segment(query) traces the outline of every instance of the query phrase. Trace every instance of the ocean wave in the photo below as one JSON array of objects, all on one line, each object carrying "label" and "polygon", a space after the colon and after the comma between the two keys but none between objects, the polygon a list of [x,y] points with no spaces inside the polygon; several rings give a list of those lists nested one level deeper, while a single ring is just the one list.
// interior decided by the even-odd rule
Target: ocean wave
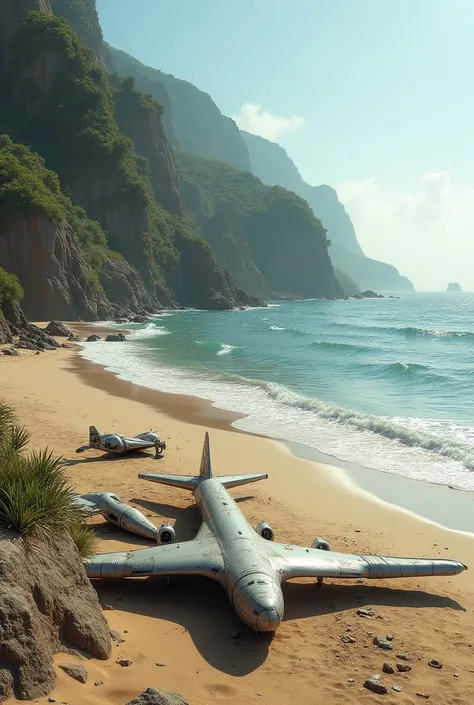
[{"label": "ocean wave", "polygon": [[310,345],[324,350],[333,351],[344,351],[356,353],[371,351],[373,349],[366,346],[348,343],[342,343],[335,341],[326,341],[313,341]]},{"label": "ocean wave", "polygon": [[415,429],[395,421],[390,417],[381,417],[363,412],[325,403],[316,399],[301,396],[275,383],[258,382],[265,389],[268,396],[282,404],[311,412],[320,418],[351,427],[363,432],[369,432],[397,442],[404,445],[429,451],[461,463],[469,470],[474,470],[474,445],[451,438],[446,438],[429,432],[420,428]]},{"label": "ocean wave", "polygon": [[427,365],[416,363],[409,363],[395,362],[383,368],[390,373],[393,373],[404,377],[422,371],[427,371],[430,369]]},{"label": "ocean wave", "polygon": [[[139,327],[129,328],[131,332],[127,337],[128,339],[137,340],[152,338],[158,336],[170,335],[170,331],[164,327],[156,324],[155,321],[147,324],[143,327]],[[144,324],[136,324],[142,326]]]},{"label": "ocean wave", "polygon": [[413,327],[406,327],[402,328],[395,328],[392,330],[402,332],[408,336],[419,337],[427,337],[443,339],[453,339],[458,338],[470,340],[474,340],[474,332],[468,331],[457,331],[437,329],[429,329]]},{"label": "ocean wave", "polygon": [[225,356],[230,354],[234,352],[242,352],[243,348],[241,347],[215,341],[206,341],[194,340],[195,344],[200,346],[200,348],[210,353],[214,353],[218,356]]},{"label": "ocean wave", "polygon": [[270,325],[270,330],[275,331],[285,331],[286,329],[287,328],[272,325],[271,327]]}]

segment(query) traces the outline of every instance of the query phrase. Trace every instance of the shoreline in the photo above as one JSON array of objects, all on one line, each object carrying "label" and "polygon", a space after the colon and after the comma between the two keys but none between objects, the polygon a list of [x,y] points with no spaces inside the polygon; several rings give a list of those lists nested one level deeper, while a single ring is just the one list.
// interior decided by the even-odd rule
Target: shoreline
[{"label": "shoreline", "polygon": [[[132,398],[177,420],[198,425],[208,424],[212,428],[225,430],[271,440],[287,448],[294,457],[304,459],[312,463],[330,466],[341,484],[352,484],[354,493],[366,492],[376,502],[384,502],[396,508],[410,513],[422,520],[431,522],[445,529],[474,535],[474,493],[457,488],[393,474],[355,462],[346,461],[304,444],[239,428],[233,425],[234,421],[247,418],[246,414],[226,410],[207,399],[192,395],[176,394],[154,389],[119,378],[115,372],[106,369],[105,365],[93,362],[77,353],[74,363],[74,370],[83,382],[101,389],[112,395],[124,398]],[[95,332],[104,334],[117,331],[102,325],[92,327],[88,324],[67,323],[74,331],[83,335]],[[131,330],[119,329],[127,336]]]},{"label": "shoreline", "polygon": [[[380,673],[383,660],[393,660],[374,646],[372,634],[393,633],[397,650],[408,653],[413,672],[382,677],[389,687],[400,685],[404,693],[385,696],[388,705],[417,702],[416,691],[431,693],[441,701],[469,705],[473,687],[471,635],[474,631],[474,538],[433,524],[383,502],[343,481],[334,467],[295,457],[281,442],[229,429],[225,428],[213,428],[210,433],[213,465],[216,475],[269,470],[268,480],[231,491],[252,526],[265,519],[274,527],[275,540],[309,546],[317,534],[330,542],[332,550],[361,554],[449,557],[466,563],[471,569],[459,576],[371,581],[326,580],[322,590],[316,590],[314,580],[299,580],[284,584],[285,618],[272,640],[257,638],[239,622],[219,584],[191,577],[173,578],[169,589],[160,578],[93,581],[101,601],[114,608],[105,612],[110,628],[119,631],[126,642],[113,648],[112,658],[106,663],[68,655],[67,662],[87,664],[89,683],[78,685],[57,668],[57,685],[51,694],[56,700],[89,705],[123,705],[151,685],[182,693],[192,705],[259,703],[286,705],[295,698],[304,705],[323,702],[327,705],[370,703],[374,697],[362,684],[373,673]],[[14,405],[21,421],[30,429],[35,447],[48,447],[66,460],[68,480],[77,492],[112,491],[146,514],[154,524],[171,519],[179,541],[193,539],[200,525],[190,493],[139,480],[138,472],[196,473],[206,426],[199,426],[196,407],[188,421],[175,421],[164,409],[165,396],[157,392],[145,400],[137,386],[126,383],[120,396],[111,374],[95,368],[93,385],[87,384],[77,371],[78,350],[70,348],[36,356],[27,352],[19,357],[0,358],[1,396]],[[85,439],[91,422],[103,429],[131,434],[154,426],[168,443],[163,459],[156,460],[151,456],[109,458],[95,451],[77,457],[75,450]],[[99,517],[90,518],[99,538],[99,552],[150,547],[148,542],[115,529]],[[365,619],[356,616],[356,608],[372,606],[379,618]],[[444,662],[440,673],[426,665],[434,657]],[[341,635],[350,630],[355,643],[341,643]],[[116,661],[127,657],[133,664],[122,669]],[[56,655],[55,664],[65,663],[64,653]],[[228,638],[234,629],[242,635],[238,640]],[[98,689],[93,682],[104,681]]]}]

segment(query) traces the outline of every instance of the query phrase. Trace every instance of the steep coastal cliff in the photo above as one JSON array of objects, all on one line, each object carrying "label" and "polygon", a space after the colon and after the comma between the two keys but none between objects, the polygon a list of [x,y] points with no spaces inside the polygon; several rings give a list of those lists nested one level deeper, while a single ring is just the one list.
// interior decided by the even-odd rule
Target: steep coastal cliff
[{"label": "steep coastal cliff", "polygon": [[[212,252],[186,215],[172,151],[161,126],[161,105],[135,91],[131,82],[109,79],[94,57],[63,19],[54,17],[47,6],[46,11],[31,11],[23,22],[6,28],[0,7],[2,34],[9,38],[9,52],[4,61],[4,80],[1,87],[0,132],[9,133],[16,141],[29,144],[46,159],[47,170],[38,155],[28,156],[35,161],[37,185],[25,179],[21,187],[33,204],[26,216],[11,197],[17,185],[14,176],[7,178],[0,200],[1,235],[0,240],[0,264],[26,281],[24,307],[31,317],[98,318],[111,311],[110,301],[127,306],[154,308],[183,304],[214,308],[229,308],[254,302],[239,289],[217,263]],[[189,251],[199,252],[200,276],[197,280],[189,259]],[[2,158],[14,159],[4,140],[0,147]],[[29,198],[39,184],[40,199]],[[25,11],[39,4],[25,1]],[[126,258],[126,263],[111,252],[109,247]],[[101,40],[101,34],[94,30],[88,34]],[[171,282],[180,282],[176,292]],[[72,200],[65,196],[61,189],[66,189]],[[55,5],[66,8],[67,1]]]},{"label": "steep coastal cliff", "polygon": [[394,266],[366,257],[357,239],[353,224],[343,205],[338,199],[336,191],[328,185],[312,186],[303,180],[296,166],[283,148],[279,145],[256,135],[241,131],[248,148],[253,172],[257,176],[266,184],[283,186],[295,192],[307,201],[326,229],[331,243],[330,254],[333,265],[349,276],[363,289],[406,291],[413,290],[413,285],[406,277],[402,277]]},{"label": "steep coastal cliff", "polygon": [[[252,281],[252,291],[256,293],[264,285],[259,273],[263,275],[269,290],[283,294],[292,294],[303,298],[343,296],[343,291],[336,278],[329,258],[325,230],[314,215],[306,202],[295,194],[280,187],[268,187],[250,173],[238,171],[230,165],[180,152],[179,157],[180,176],[189,211],[213,243],[223,235],[218,251],[222,262],[235,251],[236,231],[242,234],[248,244],[252,258],[244,267],[239,260],[239,266],[232,271],[239,286],[248,286]],[[235,230],[228,231],[225,221]],[[218,226],[222,234],[216,232]]]}]

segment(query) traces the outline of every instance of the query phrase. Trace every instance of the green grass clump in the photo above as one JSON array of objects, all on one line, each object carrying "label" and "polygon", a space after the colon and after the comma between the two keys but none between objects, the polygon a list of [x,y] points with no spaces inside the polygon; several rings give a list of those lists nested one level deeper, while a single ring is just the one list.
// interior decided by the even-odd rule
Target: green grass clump
[{"label": "green grass clump", "polygon": [[24,452],[31,437],[25,428],[17,424],[14,412],[8,405],[0,401],[0,528],[16,532],[26,543],[36,540],[49,540],[67,530],[75,542],[81,556],[88,557],[94,552],[95,538],[91,529],[84,524],[82,510],[74,501],[74,494],[67,482],[64,472],[64,462],[47,450]]}]

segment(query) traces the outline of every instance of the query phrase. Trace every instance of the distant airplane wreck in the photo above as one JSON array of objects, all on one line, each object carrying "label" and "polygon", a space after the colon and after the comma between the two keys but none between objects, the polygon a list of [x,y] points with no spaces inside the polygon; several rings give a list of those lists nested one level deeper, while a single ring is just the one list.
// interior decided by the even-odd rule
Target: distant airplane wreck
[{"label": "distant airplane wreck", "polygon": [[194,540],[158,547],[128,551],[99,554],[84,562],[89,578],[115,578],[189,574],[205,576],[221,583],[233,607],[243,622],[256,631],[272,632],[277,629],[283,619],[284,605],[281,583],[293,578],[316,577],[320,586],[324,578],[356,579],[361,578],[375,579],[448,575],[454,575],[468,569],[462,562],[442,559],[397,558],[367,555],[355,555],[332,552],[327,542],[317,537],[310,548],[294,545],[273,543],[274,532],[266,522],[259,523],[254,531],[226,489],[268,478],[266,473],[214,477],[212,473],[208,433],[206,432],[199,476],[185,476],[162,474],[139,474],[140,478],[192,491],[202,518],[201,526]]},{"label": "distant airplane wreck", "polygon": [[86,450],[93,449],[115,454],[123,454],[133,452],[143,451],[151,448],[155,448],[155,458],[160,458],[164,449],[166,448],[166,443],[160,439],[157,433],[151,430],[129,438],[119,434],[113,433],[108,433],[100,434],[95,426],[89,426],[89,444],[80,447],[76,449],[76,453],[81,453]]},{"label": "distant airplane wreck", "polygon": [[75,502],[83,508],[87,514],[92,515],[100,513],[109,522],[120,529],[147,539],[153,540],[160,544],[173,543],[175,536],[174,528],[169,523],[163,523],[159,529],[151,522],[136,508],[123,502],[117,495],[109,492],[101,492],[75,496]]}]

